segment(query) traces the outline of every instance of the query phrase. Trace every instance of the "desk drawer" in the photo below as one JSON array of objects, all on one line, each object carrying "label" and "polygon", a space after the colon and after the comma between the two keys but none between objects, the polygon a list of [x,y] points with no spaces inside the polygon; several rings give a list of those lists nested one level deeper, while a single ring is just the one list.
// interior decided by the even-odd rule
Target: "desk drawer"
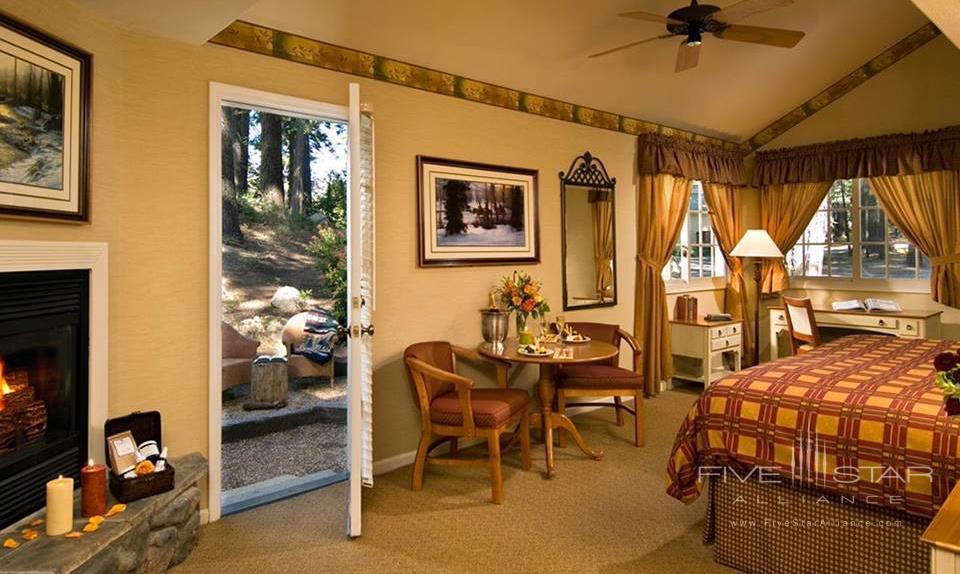
[{"label": "desk drawer", "polygon": [[785,311],[779,310],[771,311],[773,318],[773,323],[778,326],[787,327],[787,323]]},{"label": "desk drawer", "polygon": [[867,327],[873,329],[887,329],[896,332],[900,326],[901,320],[895,317],[873,314],[856,315],[846,314],[832,314],[822,320],[818,319],[818,323],[827,326],[850,327]]},{"label": "desk drawer", "polygon": [[741,324],[733,324],[724,326],[710,328],[710,338],[715,340],[716,339],[731,337],[740,335],[742,328]]},{"label": "desk drawer", "polygon": [[902,337],[920,337],[920,328],[921,330],[920,320],[916,319],[900,319],[898,335]]},{"label": "desk drawer", "polygon": [[741,336],[739,332],[738,333],[719,338],[715,338],[711,340],[711,351],[716,351],[731,348],[739,348],[741,343]]}]

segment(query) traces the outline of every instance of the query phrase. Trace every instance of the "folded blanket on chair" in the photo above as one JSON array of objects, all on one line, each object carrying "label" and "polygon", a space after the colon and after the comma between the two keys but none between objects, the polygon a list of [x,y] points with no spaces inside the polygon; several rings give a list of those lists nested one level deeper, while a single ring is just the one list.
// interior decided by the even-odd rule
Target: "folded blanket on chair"
[{"label": "folded blanket on chair", "polygon": [[340,326],[333,318],[323,311],[309,311],[305,322],[303,342],[294,349],[294,354],[301,355],[318,364],[325,364],[332,359],[334,347],[340,342]]}]

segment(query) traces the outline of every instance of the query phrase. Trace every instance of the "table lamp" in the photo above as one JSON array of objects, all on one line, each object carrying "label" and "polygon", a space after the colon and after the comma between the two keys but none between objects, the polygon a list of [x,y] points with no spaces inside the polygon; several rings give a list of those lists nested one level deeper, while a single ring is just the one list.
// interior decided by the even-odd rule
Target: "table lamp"
[{"label": "table lamp", "polygon": [[761,284],[761,270],[762,260],[784,258],[783,254],[765,229],[751,229],[746,231],[744,235],[730,253],[731,256],[743,258],[752,258],[754,262],[754,275],[757,297],[754,315],[754,340],[753,365],[759,365],[759,327]]}]

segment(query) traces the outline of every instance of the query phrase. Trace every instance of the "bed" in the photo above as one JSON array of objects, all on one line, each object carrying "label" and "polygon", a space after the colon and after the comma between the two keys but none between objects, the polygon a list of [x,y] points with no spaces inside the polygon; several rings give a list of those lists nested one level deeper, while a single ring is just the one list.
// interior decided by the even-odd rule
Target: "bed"
[{"label": "bed", "polygon": [[[873,335],[856,335],[835,340],[804,354],[775,361],[735,373],[712,384],[695,403],[681,425],[668,464],[668,494],[682,501],[692,502],[708,487],[710,496],[706,539],[721,543],[719,526],[729,526],[728,518],[749,509],[761,523],[748,534],[737,533],[733,551],[728,543],[714,553],[718,561],[751,572],[784,572],[782,565],[756,559],[774,544],[791,546],[777,550],[788,554],[831,553],[830,545],[841,547],[840,556],[851,556],[845,547],[869,528],[840,529],[790,528],[791,517],[827,514],[840,521],[893,519],[901,530],[863,539],[858,559],[875,560],[873,571],[924,571],[930,564],[915,534],[935,515],[959,477],[960,418],[949,418],[943,409],[942,394],[934,386],[933,356],[946,350],[955,350],[960,343]],[[912,567],[894,566],[884,556],[887,539],[898,546],[892,554],[910,553]],[[767,500],[753,494],[763,492]]]}]

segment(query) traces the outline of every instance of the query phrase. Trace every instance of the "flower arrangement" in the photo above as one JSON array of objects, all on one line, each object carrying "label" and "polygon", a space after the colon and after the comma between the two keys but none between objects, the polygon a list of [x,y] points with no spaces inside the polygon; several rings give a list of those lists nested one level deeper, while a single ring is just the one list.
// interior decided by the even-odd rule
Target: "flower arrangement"
[{"label": "flower arrangement", "polygon": [[946,352],[938,354],[934,360],[934,366],[937,371],[935,382],[935,386],[943,392],[947,411],[951,415],[960,414],[960,350],[956,353]]},{"label": "flower arrangement", "polygon": [[960,398],[960,352],[957,353],[945,352],[937,355],[934,360],[934,366],[938,372],[935,381],[935,385],[948,397],[955,397]]},{"label": "flower arrangement", "polygon": [[517,334],[525,329],[526,320],[530,315],[535,318],[544,317],[551,309],[541,293],[542,283],[533,279],[528,273],[521,271],[515,271],[512,275],[503,278],[498,288],[499,298],[506,310],[516,312]]}]

